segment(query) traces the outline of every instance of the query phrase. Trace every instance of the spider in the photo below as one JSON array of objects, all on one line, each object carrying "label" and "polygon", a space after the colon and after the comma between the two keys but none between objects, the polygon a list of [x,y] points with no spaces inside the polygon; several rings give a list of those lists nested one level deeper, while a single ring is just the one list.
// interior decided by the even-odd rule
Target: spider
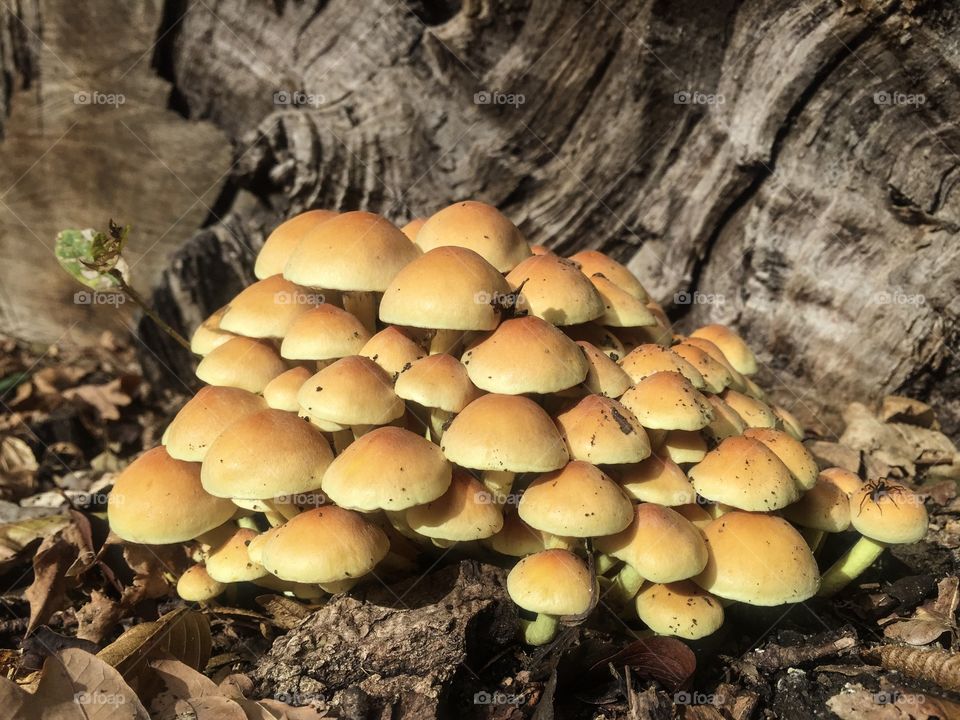
[{"label": "spider", "polygon": [[493,298],[490,303],[496,313],[500,314],[502,320],[518,317],[522,317],[527,315],[528,311],[520,307],[522,303],[521,298],[521,294],[523,287],[529,278],[519,284],[515,291],[502,295],[498,295]]},{"label": "spider", "polygon": [[862,514],[863,506],[866,501],[870,500],[878,506],[882,515],[882,507],[879,502],[884,498],[889,498],[895,507],[899,507],[893,497],[894,493],[903,494],[903,488],[899,485],[888,482],[886,478],[881,478],[878,480],[870,481],[864,485],[862,489],[866,490],[870,493],[865,495],[861,501],[858,514]]}]

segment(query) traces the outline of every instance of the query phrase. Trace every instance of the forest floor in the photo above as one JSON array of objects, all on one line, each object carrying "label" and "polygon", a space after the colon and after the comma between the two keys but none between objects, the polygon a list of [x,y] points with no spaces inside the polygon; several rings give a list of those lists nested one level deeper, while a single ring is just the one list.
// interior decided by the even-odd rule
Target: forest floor
[{"label": "forest floor", "polygon": [[[601,602],[585,625],[563,628],[553,644],[532,650],[514,642],[518,614],[504,592],[505,571],[489,556],[462,549],[425,555],[415,572],[370,583],[315,607],[252,585],[232,589],[215,605],[200,608],[177,599],[174,581],[190,561],[184,548],[127,546],[110,536],[104,513],[112,478],[140,452],[158,443],[162,430],[186,397],[155,392],[146,384],[129,341],[105,334],[98,345],[81,349],[36,348],[0,339],[0,705],[24,717],[235,718],[407,717],[426,718],[755,718],[871,720],[960,717],[960,657],[951,654],[956,647],[960,564],[959,456],[926,406],[895,397],[878,409],[851,405],[843,438],[810,439],[818,461],[915,483],[931,515],[928,536],[918,544],[891,548],[872,569],[836,598],[771,609],[732,605],[722,631],[695,643],[642,636],[640,624]],[[829,562],[856,540],[847,533],[828,538],[819,560]]]}]

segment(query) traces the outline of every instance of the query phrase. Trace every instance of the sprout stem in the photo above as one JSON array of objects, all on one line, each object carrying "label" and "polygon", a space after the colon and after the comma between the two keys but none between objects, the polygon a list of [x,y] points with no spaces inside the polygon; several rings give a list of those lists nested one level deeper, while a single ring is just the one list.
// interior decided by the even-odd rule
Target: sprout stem
[{"label": "sprout stem", "polygon": [[888,545],[862,536],[854,546],[838,559],[830,569],[822,575],[820,590],[817,594],[818,597],[831,597],[845,587],[871,565],[880,555]]},{"label": "sprout stem", "polygon": [[111,277],[115,279],[121,291],[135,303],[141,310],[146,315],[164,332],[187,350],[192,353],[190,343],[159,316],[148,304],[143,297],[128,284],[125,281],[120,271],[114,269],[108,273]]}]

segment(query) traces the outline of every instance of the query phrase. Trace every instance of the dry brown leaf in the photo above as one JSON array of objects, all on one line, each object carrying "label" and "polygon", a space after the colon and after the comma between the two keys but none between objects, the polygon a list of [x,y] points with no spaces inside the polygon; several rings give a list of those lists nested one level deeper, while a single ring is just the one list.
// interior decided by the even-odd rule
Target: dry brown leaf
[{"label": "dry brown leaf", "polygon": [[885,637],[901,641],[911,645],[925,645],[933,642],[945,632],[955,633],[957,629],[956,618],[957,607],[960,602],[960,580],[956,577],[946,577],[938,583],[938,597],[934,600],[924,604],[917,609],[912,617],[905,619],[898,618],[883,629]]},{"label": "dry brown leaf", "polygon": [[0,443],[0,495],[7,499],[16,500],[30,494],[36,490],[35,476],[38,469],[38,462],[30,446],[20,438],[13,436],[7,436]]},{"label": "dry brown leaf", "polygon": [[177,660],[169,658],[152,660],[149,664],[160,683],[160,688],[151,700],[150,707],[151,716],[160,720],[176,717],[178,701],[214,697],[224,697],[223,692],[212,680],[196,670]]},{"label": "dry brown leaf", "polygon": [[302,620],[311,614],[312,610],[300,603],[290,598],[279,595],[269,594],[256,597],[255,601],[264,609],[274,625],[284,630],[290,630],[299,625]]},{"label": "dry brown leaf", "polygon": [[154,599],[168,596],[172,590],[172,584],[168,577],[169,574],[177,573],[178,565],[184,563],[185,553],[183,546],[153,546],[127,544],[123,545],[123,557],[134,574],[133,582],[122,591],[121,606],[132,607],[147,599]]},{"label": "dry brown leaf", "polygon": [[87,374],[87,370],[73,365],[58,365],[44,368],[34,373],[31,379],[33,385],[40,394],[60,397],[62,388],[69,388]]},{"label": "dry brown leaf", "polygon": [[77,611],[76,616],[78,622],[77,637],[100,644],[113,629],[120,620],[122,612],[119,604],[98,590],[93,590],[89,601]]},{"label": "dry brown leaf", "polygon": [[63,398],[70,400],[78,399],[95,409],[101,418],[106,421],[119,420],[120,416],[119,408],[131,404],[131,398],[121,390],[121,381],[118,377],[108,383],[96,385],[90,384],[68,389],[63,392]]},{"label": "dry brown leaf", "polygon": [[249,720],[245,710],[236,702],[223,696],[212,696],[203,698],[192,698],[188,700],[180,700],[176,702],[174,717],[180,717],[195,718],[195,720]]},{"label": "dry brown leaf", "polygon": [[[287,720],[323,720],[330,717],[326,710],[316,708],[308,706],[293,707],[277,700],[270,699],[257,700],[255,704],[269,711],[272,715],[267,717],[281,718]],[[252,714],[250,718],[255,718]]]}]

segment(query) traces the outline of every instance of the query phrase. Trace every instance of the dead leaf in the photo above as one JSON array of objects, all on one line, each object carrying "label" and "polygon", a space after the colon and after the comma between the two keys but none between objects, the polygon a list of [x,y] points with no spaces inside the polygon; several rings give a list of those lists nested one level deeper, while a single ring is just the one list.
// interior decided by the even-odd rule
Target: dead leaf
[{"label": "dead leaf", "polygon": [[196,670],[177,660],[169,658],[162,658],[151,661],[149,665],[160,682],[160,688],[150,701],[150,712],[152,717],[162,720],[176,718],[178,701],[211,697],[224,697],[223,691],[212,680]]},{"label": "dead leaf", "polygon": [[127,608],[133,607],[144,600],[166,597],[171,593],[173,586],[169,576],[175,574],[186,559],[184,547],[180,545],[170,546],[153,546],[130,544],[123,544],[123,558],[134,574],[132,583],[123,589],[121,605]]},{"label": "dead leaf", "polygon": [[68,389],[62,392],[64,398],[70,400],[79,400],[95,409],[102,420],[108,421],[120,419],[120,413],[118,408],[128,406],[131,402],[131,398],[121,390],[121,381],[119,377],[107,383],[98,385],[90,384]]},{"label": "dead leaf", "polygon": [[122,612],[119,604],[98,590],[93,590],[89,601],[77,611],[76,616],[78,622],[77,637],[100,644],[106,636],[110,634],[120,619]]},{"label": "dead leaf", "polygon": [[7,499],[17,500],[28,495],[36,490],[35,476],[39,466],[36,458],[30,446],[20,438],[13,436],[6,436],[0,443],[0,486],[2,486],[2,496]]},{"label": "dead leaf", "polygon": [[290,630],[296,627],[305,618],[310,615],[312,611],[302,604],[288,597],[273,594],[257,596],[255,600],[266,612],[271,619],[274,625],[284,630]]},{"label": "dead leaf", "polygon": [[244,710],[237,702],[222,696],[212,696],[204,698],[193,698],[186,700],[180,700],[176,702],[174,717],[186,717],[198,720],[249,720]]},{"label": "dead leaf", "polygon": [[[946,577],[938,583],[938,597],[916,609],[913,616],[907,619],[898,618],[888,624],[884,629],[885,637],[901,641],[911,645],[925,645],[933,642],[945,632],[957,633],[956,612],[960,599],[960,580],[956,577]],[[883,620],[879,624],[885,624]]]},{"label": "dead leaf", "polygon": [[639,677],[657,680],[671,690],[675,690],[683,686],[696,671],[696,657],[687,645],[674,638],[656,636],[635,641],[610,656],[597,660],[591,669],[593,671],[612,664],[615,668],[629,665]]}]

